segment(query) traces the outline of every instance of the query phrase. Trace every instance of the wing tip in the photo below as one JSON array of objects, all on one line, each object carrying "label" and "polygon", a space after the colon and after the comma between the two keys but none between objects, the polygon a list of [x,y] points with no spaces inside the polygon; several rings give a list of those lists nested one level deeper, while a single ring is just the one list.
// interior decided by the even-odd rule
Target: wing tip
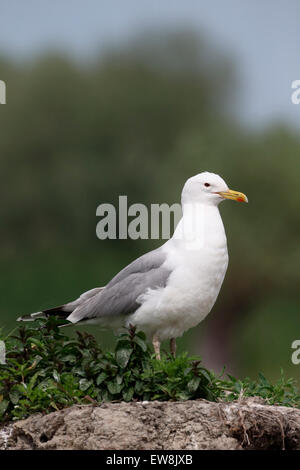
[{"label": "wing tip", "polygon": [[21,321],[33,321],[37,318],[47,318],[46,314],[44,312],[40,311],[41,312],[37,312],[27,315],[23,315],[18,317],[16,321],[20,322]]},{"label": "wing tip", "polygon": [[78,321],[73,314],[72,312],[67,318],[66,316],[66,320],[67,320],[73,324],[77,323]]}]

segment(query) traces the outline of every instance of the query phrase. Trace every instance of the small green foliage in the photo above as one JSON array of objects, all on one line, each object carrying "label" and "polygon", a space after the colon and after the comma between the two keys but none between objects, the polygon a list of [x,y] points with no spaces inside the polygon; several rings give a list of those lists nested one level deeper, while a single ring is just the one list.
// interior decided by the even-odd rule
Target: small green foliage
[{"label": "small green foliage", "polygon": [[32,324],[20,327],[17,335],[11,336],[5,340],[6,352],[6,363],[0,365],[0,421],[22,419],[35,412],[48,412],[81,403],[99,403],[107,401],[158,400],[183,400],[203,398],[213,401],[237,399],[242,393],[244,397],[256,395],[264,398],[271,404],[280,404],[290,406],[300,406],[299,392],[293,379],[285,380],[282,373],[281,379],[274,385],[270,384],[264,376],[260,375],[257,383],[246,379],[242,381],[230,376],[225,380],[202,367],[199,358],[189,358],[186,353],[174,359],[169,355],[164,355],[160,361],[156,360],[147,343],[144,332],[136,332],[134,328],[118,336],[114,352],[103,352],[91,334],[77,332],[77,339],[69,339],[59,327],[60,321],[54,317],[46,321],[41,319],[34,328]]},{"label": "small green foliage", "polygon": [[300,408],[300,393],[296,384],[296,380],[292,378],[285,379],[282,369],[281,371],[281,377],[275,384],[271,384],[262,373],[258,373],[259,377],[257,381],[252,381],[248,378],[243,380],[239,380],[229,375],[227,380],[220,381],[220,384],[226,393],[226,399],[231,401],[237,399],[242,395],[243,397],[258,396],[266,400],[267,404],[279,404],[283,406],[290,406]]}]

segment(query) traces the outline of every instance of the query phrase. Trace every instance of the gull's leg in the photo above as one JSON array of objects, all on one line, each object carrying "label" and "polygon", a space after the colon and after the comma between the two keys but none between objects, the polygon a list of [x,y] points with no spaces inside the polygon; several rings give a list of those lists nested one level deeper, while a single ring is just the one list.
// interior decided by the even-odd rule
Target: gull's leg
[{"label": "gull's leg", "polygon": [[152,340],[153,345],[155,353],[156,359],[159,360],[160,360],[160,342],[156,334],[154,334]]},{"label": "gull's leg", "polygon": [[170,350],[171,354],[173,357],[174,359],[176,356],[176,338],[171,338],[170,341]]}]

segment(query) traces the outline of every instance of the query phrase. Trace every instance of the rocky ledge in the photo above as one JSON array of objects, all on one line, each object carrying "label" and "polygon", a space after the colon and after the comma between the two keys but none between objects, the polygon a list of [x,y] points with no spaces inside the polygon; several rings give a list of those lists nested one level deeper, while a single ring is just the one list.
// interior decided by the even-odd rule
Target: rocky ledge
[{"label": "rocky ledge", "polygon": [[165,449],[170,450],[233,449],[300,449],[300,410],[286,407],[268,405],[260,398],[248,398],[228,403],[222,402],[217,403],[200,400],[180,402],[159,402],[107,403],[95,406],[91,405],[74,406],[45,415],[35,414],[25,420],[15,422],[0,427],[0,450],[26,449],[30,450],[43,449],[64,450],[154,450]]}]

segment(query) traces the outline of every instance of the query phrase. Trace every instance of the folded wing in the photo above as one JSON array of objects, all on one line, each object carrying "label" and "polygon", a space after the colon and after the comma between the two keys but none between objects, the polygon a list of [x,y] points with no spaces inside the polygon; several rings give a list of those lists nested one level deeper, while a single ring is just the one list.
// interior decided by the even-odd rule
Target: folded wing
[{"label": "folded wing", "polygon": [[73,312],[66,319],[74,323],[91,319],[100,319],[106,317],[114,317],[133,313],[140,305],[138,301],[139,296],[143,294],[149,289],[153,289],[161,287],[165,287],[171,271],[165,267],[166,255],[160,248],[148,253],[135,260],[121,271],[109,282],[105,288],[91,298],[75,308]]}]

